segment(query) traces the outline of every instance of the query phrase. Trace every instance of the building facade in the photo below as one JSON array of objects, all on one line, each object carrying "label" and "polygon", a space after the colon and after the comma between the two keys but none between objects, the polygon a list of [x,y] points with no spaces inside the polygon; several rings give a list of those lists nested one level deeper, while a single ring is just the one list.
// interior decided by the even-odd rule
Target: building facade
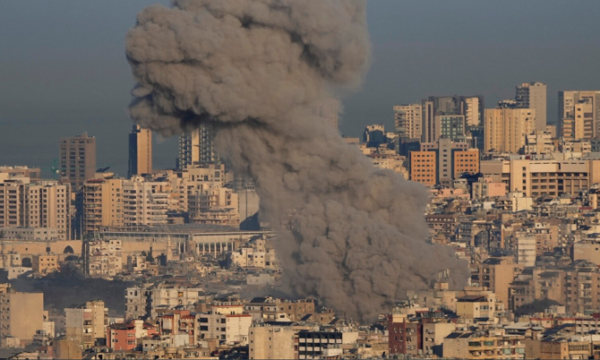
[{"label": "building facade", "polygon": [[143,129],[138,125],[134,125],[132,131],[129,135],[129,162],[128,177],[132,177],[132,176],[152,173],[152,133],[150,129]]},{"label": "building facade", "polygon": [[503,182],[509,192],[516,191],[523,192],[526,197],[538,197],[544,195],[555,197],[565,194],[577,194],[580,190],[589,189],[592,185],[600,182],[600,160],[577,160],[571,161],[518,159],[520,160],[493,160],[481,162],[481,173],[485,176],[491,177],[496,182]]},{"label": "building facade", "polygon": [[177,162],[177,168],[181,170],[194,165],[204,165],[212,163],[221,163],[220,158],[215,149],[214,140],[215,135],[214,130],[210,124],[202,123],[199,127],[188,131],[179,137],[179,156]]},{"label": "building facade", "polygon": [[164,182],[154,182],[146,181],[142,178],[136,176],[129,180],[123,182],[123,222],[125,226],[138,226],[142,225],[149,226],[154,226],[167,224],[168,198],[169,200],[168,187],[168,183]]},{"label": "building facade", "polygon": [[561,136],[567,140],[590,139],[600,136],[600,91],[559,91],[558,108],[558,130]]},{"label": "building facade", "polygon": [[56,230],[58,237],[65,239],[71,239],[71,221],[70,186],[54,181],[40,181],[34,184],[29,183],[28,178],[22,178],[23,182],[18,180],[10,181],[0,181],[0,228],[14,228],[18,227],[35,228],[44,228]]},{"label": "building facade", "polygon": [[43,302],[43,293],[33,293],[8,292],[4,293],[0,293],[0,338],[4,339],[8,337],[13,337],[18,339],[21,346],[24,347],[31,343],[37,331],[43,330],[44,313]]},{"label": "building facade", "polygon": [[99,231],[103,226],[118,227],[123,226],[124,222],[123,207],[123,179],[90,179],[85,182],[83,188],[83,227],[84,233],[89,233]]},{"label": "building facade", "polygon": [[96,139],[87,135],[87,133],[73,137],[60,139],[60,166],[61,178],[66,179],[70,183],[75,192],[82,186],[85,180],[93,178],[96,170]]},{"label": "building facade", "polygon": [[526,135],[530,134],[534,131],[535,121],[535,111],[531,109],[525,109],[505,107],[493,109],[485,109],[484,140],[484,152],[509,153],[517,154],[525,144]]},{"label": "building facade", "polygon": [[517,86],[515,99],[519,108],[532,109],[535,111],[535,123],[534,130],[540,132],[545,130],[547,123],[547,86],[540,82],[531,82],[527,83],[523,83]]},{"label": "building facade", "polygon": [[420,139],[422,134],[422,106],[419,102],[414,104],[407,104],[396,106],[394,106],[394,112],[395,132],[398,138],[407,139]]}]

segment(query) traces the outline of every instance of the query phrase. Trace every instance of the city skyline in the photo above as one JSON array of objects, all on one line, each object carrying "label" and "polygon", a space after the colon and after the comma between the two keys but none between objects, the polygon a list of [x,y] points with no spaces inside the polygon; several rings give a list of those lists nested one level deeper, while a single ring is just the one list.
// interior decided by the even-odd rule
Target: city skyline
[{"label": "city skyline", "polygon": [[15,359],[352,359],[600,359],[600,76],[595,67],[600,60],[595,18],[600,2],[563,2],[557,0],[444,2],[379,0],[187,0],[78,2],[59,0],[51,2],[0,2],[0,206],[0,358]]},{"label": "city skyline", "polygon": [[[340,118],[340,130],[346,136],[358,136],[366,124],[383,123],[391,132],[394,120],[393,106],[417,102],[429,96],[465,94],[482,94],[487,108],[492,108],[500,100],[514,97],[515,87],[524,82],[539,81],[548,85],[548,123],[557,124],[558,90],[594,90],[600,76],[592,68],[600,58],[593,29],[593,8],[600,8],[600,4],[588,1],[586,10],[570,11],[572,4],[552,1],[552,6],[540,7],[541,1],[519,3],[519,13],[511,17],[510,3],[482,5],[478,2],[468,1],[457,4],[437,4],[434,8],[417,2],[371,1],[368,5],[369,28],[374,51],[372,66],[361,91],[344,99],[344,113]],[[0,123],[5,129],[0,136],[0,164],[5,165],[27,165],[39,167],[47,178],[54,161],[59,158],[58,138],[74,136],[86,131],[97,139],[98,167],[109,167],[119,175],[126,176],[128,159],[127,138],[131,125],[125,110],[133,83],[123,51],[125,32],[132,26],[135,14],[153,1],[135,1],[125,4],[114,2],[82,6],[59,1],[32,14],[27,7],[3,2],[4,11],[0,15],[0,28],[6,36],[0,39],[0,55],[3,65],[0,69]],[[154,159],[155,168],[174,168],[177,156],[177,137],[155,140]],[[110,20],[110,30],[102,25]],[[56,17],[64,20],[55,24]],[[458,25],[449,22],[453,18]]]}]

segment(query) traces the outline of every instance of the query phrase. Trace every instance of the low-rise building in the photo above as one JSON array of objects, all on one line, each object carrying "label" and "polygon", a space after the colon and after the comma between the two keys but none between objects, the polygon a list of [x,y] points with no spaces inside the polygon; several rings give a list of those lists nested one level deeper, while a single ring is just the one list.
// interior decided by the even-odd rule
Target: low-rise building
[{"label": "low-rise building", "polygon": [[525,344],[523,336],[514,336],[501,334],[497,334],[472,332],[455,332],[444,338],[443,353],[443,358],[478,359],[482,358],[489,359],[525,359]]},{"label": "low-rise building", "polygon": [[47,254],[45,255],[34,255],[32,261],[32,267],[33,271],[37,273],[42,275],[46,275],[59,270],[60,268],[58,260],[59,256],[55,254]]},{"label": "low-rise building", "polygon": [[122,258],[122,240],[110,240],[94,239],[84,243],[87,274],[91,277],[98,277],[110,279],[115,276],[121,273],[123,269]]},{"label": "low-rise building", "polygon": [[210,313],[204,313],[196,314],[196,318],[198,341],[206,339],[218,339],[221,343],[247,345],[250,326],[252,325],[252,316],[248,314],[221,314],[212,312]]},{"label": "low-rise building", "polygon": [[271,326],[259,324],[254,324],[249,331],[249,360],[268,359],[298,359],[298,350],[297,352],[298,340],[294,331],[291,327],[277,326]]}]

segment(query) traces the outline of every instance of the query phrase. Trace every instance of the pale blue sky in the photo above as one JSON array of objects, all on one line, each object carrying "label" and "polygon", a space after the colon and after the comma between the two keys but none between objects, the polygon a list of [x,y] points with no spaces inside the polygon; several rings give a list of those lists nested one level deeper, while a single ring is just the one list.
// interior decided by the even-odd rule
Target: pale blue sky
[{"label": "pale blue sky", "polygon": [[[394,104],[417,101],[429,95],[482,94],[486,99],[486,107],[492,106],[500,99],[513,97],[515,85],[525,81],[542,81],[548,84],[549,122],[556,122],[557,91],[563,89],[600,89],[600,39],[598,35],[598,18],[600,1],[514,0],[491,1],[473,0],[440,1],[418,0],[369,0],[369,25],[374,51],[374,62],[362,90],[347,99],[341,129],[344,134],[358,136],[367,123],[384,123],[392,131]],[[47,171],[58,156],[58,138],[87,131],[98,139],[98,167],[110,166],[121,174],[126,174],[127,154],[127,135],[131,124],[125,113],[133,81],[124,54],[124,34],[135,22],[135,15],[142,7],[158,2],[141,0],[65,1],[0,0],[0,164],[40,166]],[[170,139],[155,143],[155,167],[174,167],[176,154],[176,140]]]}]

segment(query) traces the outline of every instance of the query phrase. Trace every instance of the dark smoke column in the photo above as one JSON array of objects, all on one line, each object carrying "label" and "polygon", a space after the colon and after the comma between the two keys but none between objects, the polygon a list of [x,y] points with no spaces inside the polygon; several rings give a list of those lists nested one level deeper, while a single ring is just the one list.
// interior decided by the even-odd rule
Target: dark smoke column
[{"label": "dark smoke column", "polygon": [[426,243],[428,232],[423,215],[428,193],[421,185],[403,180],[390,171],[377,170],[357,149],[349,145],[322,119],[315,115],[320,104],[359,85],[369,64],[370,48],[365,19],[365,2],[360,0],[182,0],[173,2],[173,9],[151,6],[139,13],[137,25],[127,35],[127,55],[137,82],[129,114],[140,125],[171,135],[205,122],[215,127],[218,151],[238,173],[247,173],[254,179],[261,202],[261,217],[281,229],[277,250],[286,276],[286,290],[298,296],[315,296],[331,307],[359,320],[371,320],[380,312],[387,312],[394,300],[404,298],[406,289],[425,289],[441,270],[449,268],[458,287],[469,277],[466,264],[458,261],[450,248]]}]

